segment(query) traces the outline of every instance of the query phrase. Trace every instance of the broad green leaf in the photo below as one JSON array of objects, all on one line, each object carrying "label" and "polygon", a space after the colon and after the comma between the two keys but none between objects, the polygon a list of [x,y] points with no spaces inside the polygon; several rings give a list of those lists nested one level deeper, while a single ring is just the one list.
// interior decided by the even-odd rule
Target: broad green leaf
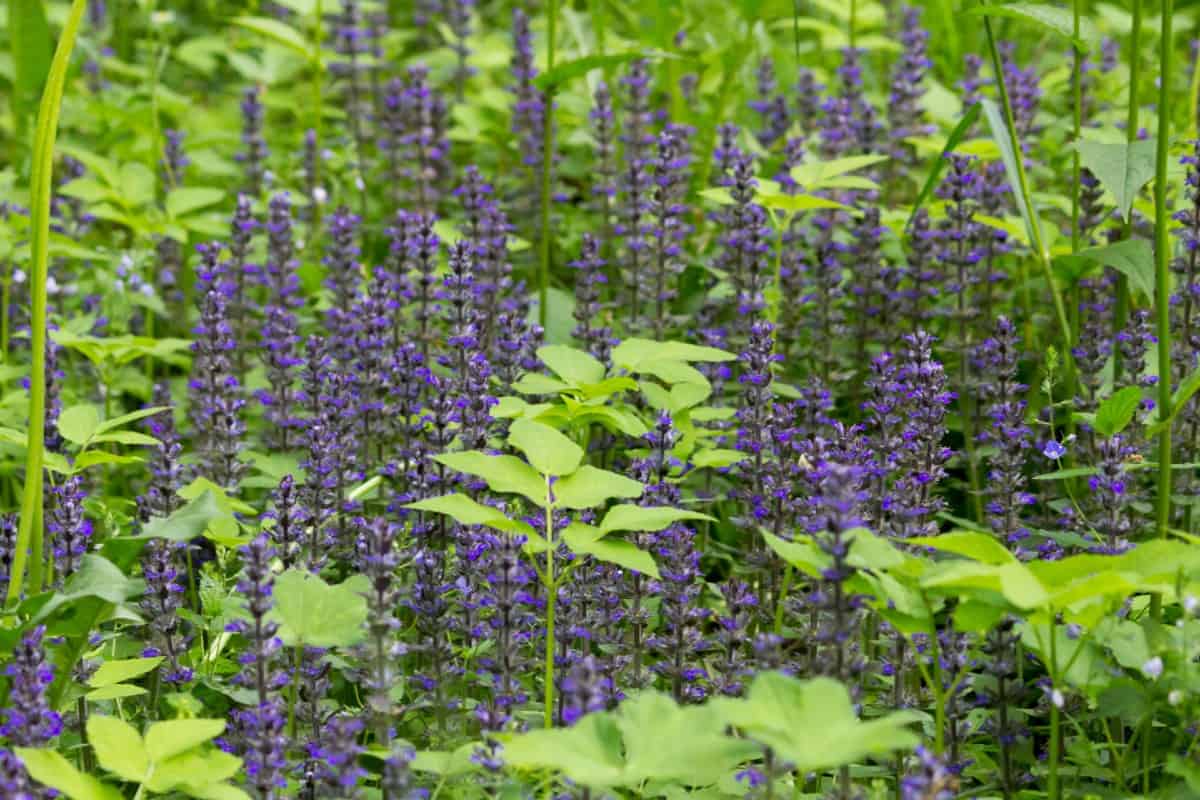
[{"label": "broad green leaf", "polygon": [[98,408],[90,404],[83,404],[67,407],[61,412],[57,424],[58,432],[68,441],[77,445],[84,445],[97,431],[101,422],[101,416]]},{"label": "broad green leaf", "polygon": [[980,115],[982,109],[979,103],[975,103],[968,109],[948,136],[939,156],[934,162],[924,184],[913,203],[911,212],[905,226],[906,230],[911,227],[918,212],[933,191],[946,164],[949,156],[959,145],[962,140],[974,126]]},{"label": "broad green leaf", "polygon": [[644,489],[640,482],[619,474],[588,465],[584,465],[570,475],[557,481],[553,486],[554,503],[555,507],[579,510],[601,506],[612,498],[631,499],[640,497]]},{"label": "broad green leaf", "polygon": [[1119,433],[1128,426],[1141,402],[1143,393],[1141,388],[1137,386],[1129,386],[1118,391],[1103,401],[1097,410],[1093,423],[1095,430],[1103,436],[1110,437]]},{"label": "broad green leaf", "polygon": [[224,199],[225,193],[220,189],[209,187],[180,187],[170,191],[166,198],[165,204],[168,215],[174,218],[182,216],[203,208],[217,204]]},{"label": "broad green leaf", "polygon": [[830,769],[854,763],[868,756],[878,756],[914,747],[920,740],[909,727],[918,717],[910,712],[895,713],[866,723],[858,719],[845,686],[829,677],[803,681],[775,672],[763,672],[754,678],[744,702],[724,702],[720,706],[729,722],[740,728],[750,737],[773,749],[776,755],[792,763],[802,772]]},{"label": "broad green leaf", "polygon": [[769,547],[787,563],[811,577],[819,577],[830,564],[829,556],[817,548],[810,540],[796,541],[787,541],[767,531],[762,531],[765,540]]},{"label": "broad green leaf", "polygon": [[88,738],[100,766],[127,781],[140,783],[147,777],[151,761],[138,731],[123,720],[108,716],[94,715],[88,718],[87,727]]},{"label": "broad green leaf", "polygon": [[790,176],[807,191],[823,188],[826,182],[852,172],[867,168],[888,160],[888,156],[880,155],[857,155],[827,161],[811,160],[790,169]]},{"label": "broad green leaf", "polygon": [[538,373],[525,373],[514,383],[512,388],[517,392],[528,395],[557,394],[573,388],[568,384],[554,378]]},{"label": "broad green leaf", "polygon": [[615,66],[632,61],[649,57],[653,54],[634,51],[630,52],[607,54],[593,54],[557,64],[554,68],[537,75],[532,82],[539,91],[553,90],[569,80],[585,75],[592,70]]},{"label": "broad green leaf", "polygon": [[998,565],[1015,562],[1015,558],[1008,549],[991,535],[969,531],[955,531],[936,536],[912,538],[905,543],[920,547],[926,547],[963,556],[985,564]]},{"label": "broad green leaf", "polygon": [[558,430],[539,422],[525,419],[517,419],[510,426],[508,442],[523,453],[531,465],[543,475],[556,476],[569,475],[578,468],[583,457],[583,450],[574,442]]},{"label": "broad green leaf", "polygon": [[1143,187],[1155,174],[1156,141],[1152,138],[1128,143],[1111,143],[1082,140],[1075,144],[1082,166],[1088,169],[1114,197],[1117,210],[1123,218],[1128,218],[1133,202]]},{"label": "broad green leaf", "polygon": [[116,443],[134,446],[155,446],[160,444],[159,440],[149,435],[134,431],[113,431],[108,433],[98,433],[91,438],[90,444]]},{"label": "broad green leaf", "polygon": [[1168,415],[1165,419],[1156,418],[1152,424],[1147,426],[1145,434],[1148,439],[1157,436],[1165,426],[1172,423],[1178,414],[1186,405],[1200,388],[1200,368],[1196,368],[1180,383],[1173,393]]},{"label": "broad green leaf", "polygon": [[1095,26],[1089,18],[1083,16],[1080,21],[1080,34],[1078,38],[1074,35],[1073,15],[1068,9],[1047,4],[1023,2],[1017,2],[1001,5],[988,5],[971,8],[966,12],[970,15],[1000,17],[1028,21],[1069,40],[1079,52],[1088,52],[1091,44],[1099,40],[1099,35]]},{"label": "broad green leaf", "polygon": [[105,433],[114,429],[159,413],[170,410],[171,406],[155,406],[128,413],[102,422],[97,428],[97,433]]},{"label": "broad green leaf", "polygon": [[245,791],[238,787],[227,783],[216,783],[197,786],[188,786],[185,791],[189,796],[198,800],[251,800],[250,796]]},{"label": "broad green leaf", "polygon": [[491,455],[478,451],[464,451],[443,454],[435,457],[436,461],[460,472],[482,478],[493,492],[521,494],[539,506],[544,507],[546,503],[546,484],[544,479],[531,467],[519,458],[509,455]]},{"label": "broad green leaf", "polygon": [[307,61],[312,62],[319,60],[320,54],[314,51],[309,41],[294,29],[280,21],[266,17],[250,16],[238,16],[230,20],[233,24],[255,32],[290,49],[302,57]]},{"label": "broad green leaf", "polygon": [[747,454],[741,451],[729,449],[714,448],[698,451],[690,460],[694,468],[724,468],[740,462],[747,458]]},{"label": "broad green leaf", "polygon": [[103,662],[87,680],[88,685],[95,688],[104,687],[124,682],[148,673],[154,669],[163,661],[163,657],[150,657],[107,661]]},{"label": "broad green leaf", "polygon": [[14,750],[27,771],[38,783],[59,791],[70,800],[122,800],[122,793],[116,788],[102,783],[94,777],[78,771],[74,765],[58,752],[48,749],[18,748]]},{"label": "broad green leaf", "polygon": [[759,748],[752,743],[726,735],[723,715],[718,708],[706,705],[678,706],[669,696],[656,692],[643,692],[621,703],[617,715],[617,723],[623,734],[626,753],[626,785],[634,785],[642,781],[673,781],[695,786],[705,786],[716,782],[730,773],[741,763],[759,754]]},{"label": "broad green leaf", "polygon": [[204,534],[219,519],[230,516],[229,512],[221,508],[212,492],[206,491],[167,517],[154,517],[147,521],[136,538],[144,539],[159,538],[181,542],[190,541]]},{"label": "broad green leaf", "polygon": [[88,691],[85,695],[87,699],[95,701],[121,699],[129,697],[134,697],[143,695],[147,693],[146,689],[140,686],[129,684],[122,684],[118,683]]},{"label": "broad green leaf", "polygon": [[562,345],[546,345],[537,350],[537,357],[557,375],[572,386],[580,386],[598,383],[604,379],[606,370],[602,363],[586,352]]},{"label": "broad green leaf", "polygon": [[275,608],[272,615],[281,625],[279,635],[286,646],[345,647],[357,643],[364,636],[363,625],[367,617],[366,599],[348,582],[330,586],[319,577],[302,570],[289,569],[276,578],[274,589]]},{"label": "broad green leaf", "polygon": [[858,528],[845,534],[851,539],[847,561],[850,565],[861,569],[876,570],[894,569],[904,564],[909,558],[885,538],[876,535],[866,528]]},{"label": "broad green leaf", "polygon": [[665,342],[636,338],[624,340],[613,349],[611,356],[614,364],[635,371],[644,364],[663,361],[686,362],[721,362],[734,360],[737,356],[716,348],[680,342]]},{"label": "broad green leaf", "polygon": [[153,723],[147,731],[145,738],[145,747],[152,761],[161,762],[199,746],[219,736],[225,729],[225,721],[217,719],[178,719]]},{"label": "broad green leaf", "polygon": [[1111,267],[1129,278],[1131,286],[1153,300],[1155,288],[1154,263],[1153,253],[1150,243],[1142,239],[1132,238],[1107,245],[1085,248],[1077,253],[1058,257],[1055,261],[1072,269],[1072,265],[1076,263],[1086,265],[1076,270],[1080,275],[1086,272],[1088,263],[1104,267]]},{"label": "broad green leaf", "polygon": [[591,555],[599,560],[614,564],[658,579],[660,575],[652,556],[629,541],[605,537],[605,532],[581,523],[572,523],[563,533],[562,540],[574,553],[585,555]]},{"label": "broad green leaf", "polygon": [[128,577],[114,564],[97,553],[88,553],[82,557],[80,568],[67,579],[62,589],[53,593],[49,601],[40,607],[31,619],[35,624],[49,618],[59,609],[88,597],[95,597],[112,604],[117,605],[141,592],[141,583]]},{"label": "broad green leaf", "polygon": [[613,506],[606,514],[598,527],[604,533],[615,531],[645,531],[652,532],[662,530],[674,523],[689,520],[701,520],[714,521],[712,517],[701,513],[670,507],[646,507],[628,504]]},{"label": "broad green leaf", "polygon": [[213,497],[218,508],[228,513],[238,513],[253,517],[258,515],[258,509],[231,496],[220,486],[205,477],[198,477],[176,493],[184,499],[190,501],[199,499],[206,493],[210,493]]},{"label": "broad green leaf", "polygon": [[122,202],[130,208],[136,208],[147,205],[154,200],[157,179],[153,171],[147,166],[139,162],[128,162],[121,165],[119,191]]},{"label": "broad green leaf", "polygon": [[216,785],[235,776],[242,765],[241,759],[212,747],[196,747],[155,763],[154,772],[146,786],[159,794],[177,790],[192,797],[204,796],[196,793],[195,787],[208,787]]},{"label": "broad green leaf", "polygon": [[528,524],[520,520],[512,520],[500,510],[479,503],[468,496],[458,493],[453,493],[446,495],[427,499],[405,505],[404,508],[446,515],[463,525],[482,525],[506,532],[524,535],[530,539],[540,538]]},{"label": "broad green leaf", "polygon": [[754,196],[755,203],[765,208],[783,212],[789,215],[794,215],[805,211],[827,209],[833,209],[851,212],[856,211],[853,207],[831,199],[803,193],[793,194],[773,194],[759,193]]},{"label": "broad green leaf", "polygon": [[553,769],[580,785],[595,788],[613,787],[625,785],[624,759],[621,742],[621,733],[611,712],[586,714],[576,725],[567,728],[537,729],[507,738],[504,744],[504,763],[519,769]]}]

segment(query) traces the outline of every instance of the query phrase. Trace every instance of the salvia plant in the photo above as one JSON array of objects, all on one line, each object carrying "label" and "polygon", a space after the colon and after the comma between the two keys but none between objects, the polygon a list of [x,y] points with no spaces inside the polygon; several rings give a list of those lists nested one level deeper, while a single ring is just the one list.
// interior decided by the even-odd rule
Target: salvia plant
[{"label": "salvia plant", "polygon": [[1197,6],[1168,0],[931,0],[788,3],[416,0],[10,1],[0,24],[0,512],[0,797],[16,800],[598,798],[1158,798],[1200,797],[1200,69],[1196,69]]}]

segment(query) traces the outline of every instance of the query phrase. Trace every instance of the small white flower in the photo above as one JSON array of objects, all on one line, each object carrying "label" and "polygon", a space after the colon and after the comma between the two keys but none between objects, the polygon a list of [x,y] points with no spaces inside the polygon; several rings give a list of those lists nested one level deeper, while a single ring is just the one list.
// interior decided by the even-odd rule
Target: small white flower
[{"label": "small white flower", "polygon": [[27,277],[26,273],[20,269],[14,269],[12,275],[12,283],[19,284],[26,282]]},{"label": "small white flower", "polygon": [[313,202],[318,205],[322,205],[326,203],[328,198],[328,195],[324,187],[318,186],[313,191]]},{"label": "small white flower", "polygon": [[1062,709],[1065,704],[1065,698],[1063,694],[1059,689],[1056,688],[1052,690],[1050,697],[1051,701],[1056,708]]},{"label": "small white flower", "polygon": [[363,179],[361,175],[356,175],[354,182],[356,187],[361,193],[365,188],[365,184]]},{"label": "small white flower", "polygon": [[1190,594],[1185,596],[1183,603],[1184,610],[1189,614],[1196,614],[1200,609],[1200,598]]},{"label": "small white flower", "polygon": [[1170,706],[1177,706],[1183,703],[1184,699],[1184,694],[1182,690],[1176,689],[1169,692],[1167,699]]},{"label": "small white flower", "polygon": [[1162,657],[1155,656],[1143,664],[1142,669],[1143,673],[1150,679],[1155,680],[1161,676],[1164,667]]}]

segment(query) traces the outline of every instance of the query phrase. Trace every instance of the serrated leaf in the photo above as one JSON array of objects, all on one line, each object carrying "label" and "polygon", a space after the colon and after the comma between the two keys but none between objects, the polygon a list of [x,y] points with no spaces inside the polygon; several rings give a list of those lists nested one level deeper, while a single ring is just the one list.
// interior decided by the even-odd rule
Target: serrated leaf
[{"label": "serrated leaf", "polygon": [[1142,401],[1142,389],[1137,386],[1129,386],[1118,391],[1104,400],[1096,411],[1093,426],[1097,432],[1106,437],[1114,436],[1124,430],[1133,419],[1136,411]]},{"label": "serrated leaf", "polygon": [[366,599],[350,581],[330,586],[319,577],[302,570],[289,569],[276,578],[273,592],[274,608],[271,616],[280,623],[279,636],[286,646],[346,647],[354,644],[364,638],[363,624],[367,618]]},{"label": "serrated leaf", "polygon": [[511,445],[522,452],[533,468],[543,475],[556,476],[566,476],[578,469],[584,454],[582,448],[558,430],[542,423],[526,419],[517,419],[510,425],[508,441]]},{"label": "serrated leaf", "polygon": [[1135,199],[1142,188],[1155,174],[1156,139],[1140,139],[1130,143],[1108,143],[1085,140],[1078,141],[1074,146],[1079,153],[1082,166],[1089,170],[1114,197],[1117,209],[1123,218],[1127,218]]},{"label": "serrated leaf", "polygon": [[132,726],[122,720],[113,717],[94,715],[88,719],[87,726],[88,739],[99,763],[104,769],[130,782],[141,783],[146,777],[150,768],[150,759],[140,735]]}]

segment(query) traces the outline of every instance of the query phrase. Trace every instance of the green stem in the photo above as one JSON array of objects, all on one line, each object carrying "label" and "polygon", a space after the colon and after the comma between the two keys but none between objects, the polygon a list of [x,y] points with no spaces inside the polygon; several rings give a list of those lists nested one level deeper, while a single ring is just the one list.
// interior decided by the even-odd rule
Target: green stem
[{"label": "green stem", "polygon": [[[1139,103],[1142,25],[1142,0],[1133,0],[1132,13],[1132,24],[1130,44],[1130,76],[1126,124],[1126,143],[1131,146],[1138,138],[1140,108]],[[1127,275],[1122,273],[1118,275],[1116,308],[1114,315],[1114,335],[1123,330],[1127,322],[1129,311],[1130,295]],[[1133,234],[1133,213],[1131,208],[1125,218],[1122,233],[1122,240],[1129,240]],[[1114,378],[1120,377],[1121,365],[1119,349],[1114,352]]]},{"label": "green stem", "polygon": [[[550,220],[551,178],[553,147],[553,106],[554,86],[549,86],[545,93],[545,104],[540,195],[540,237],[539,308],[539,323],[544,329],[548,319],[548,293],[551,265],[551,239]],[[558,9],[558,0],[549,0],[546,7],[547,23],[547,73],[553,69],[555,62],[555,45]]]},{"label": "green stem", "polygon": [[46,372],[45,354],[47,334],[46,326],[48,247],[54,147],[67,69],[87,0],[74,0],[57,46],[39,109],[35,138],[30,197],[32,272],[30,283],[31,305],[31,366],[25,476],[18,533],[11,569],[7,597],[10,604],[18,601],[22,593],[28,550],[36,544],[30,569],[31,584],[39,587],[42,573],[41,532],[42,479],[45,426]]},{"label": "green stem", "polygon": [[857,6],[857,0],[850,0],[849,11],[849,19],[848,42],[850,50],[856,48]]},{"label": "green stem", "polygon": [[1009,95],[1004,78],[1003,66],[993,31],[990,17],[984,16],[983,21],[998,92],[1001,102],[1017,177],[1020,196],[1029,224],[1032,248],[1041,266],[1053,300],[1055,314],[1063,342],[1064,380],[1069,392],[1073,383],[1074,366],[1071,354],[1071,325],[1061,293],[1056,289],[1050,254],[1043,236],[1040,219],[1033,201]]},{"label": "green stem", "polygon": [[1051,609],[1050,620],[1050,634],[1049,648],[1050,662],[1048,666],[1051,682],[1050,713],[1050,737],[1048,758],[1049,772],[1048,793],[1050,800],[1061,800],[1061,789],[1059,783],[1059,755],[1061,730],[1060,710],[1055,700],[1053,692],[1057,690],[1058,685],[1056,619],[1055,613]]},{"label": "green stem", "polygon": [[[1082,66],[1083,54],[1077,46],[1073,51],[1073,142],[1077,145],[1072,154],[1071,235],[1072,254],[1079,251],[1081,238],[1080,221],[1081,168],[1080,154],[1077,146],[1081,139],[1082,127]],[[1073,0],[1072,8],[1073,16],[1072,33],[1077,41],[1080,37],[1082,0]]]},{"label": "green stem", "polygon": [[288,697],[287,726],[289,738],[294,741],[296,737],[296,709],[298,702],[298,689],[301,678],[302,646],[298,644],[294,649],[292,678],[290,690]]},{"label": "green stem", "polygon": [[[554,691],[554,671],[555,625],[557,590],[554,571],[554,530],[553,509],[548,502],[545,513],[545,536],[547,543],[545,570],[543,582],[547,592],[547,607],[544,670],[544,726],[547,730],[553,727]],[[547,483],[547,496],[550,496],[551,489]]]},{"label": "green stem", "polygon": [[[1171,245],[1170,234],[1171,220],[1167,210],[1168,165],[1170,138],[1171,85],[1173,46],[1173,0],[1163,0],[1161,15],[1159,100],[1156,157],[1156,177],[1154,190],[1155,210],[1155,253],[1156,257],[1155,296],[1158,346],[1159,392],[1158,402],[1159,420],[1162,427],[1158,439],[1158,474],[1156,504],[1156,527],[1159,538],[1166,540],[1170,524],[1172,479],[1172,440],[1170,416],[1172,395],[1170,327]],[[1157,602],[1151,601],[1155,619],[1161,618],[1161,599],[1155,595]]]},{"label": "green stem", "polygon": [[786,599],[794,578],[794,567],[789,563],[785,569],[784,577],[782,587],[776,600],[775,616],[774,621],[774,632],[776,636],[781,635],[783,626]]}]

